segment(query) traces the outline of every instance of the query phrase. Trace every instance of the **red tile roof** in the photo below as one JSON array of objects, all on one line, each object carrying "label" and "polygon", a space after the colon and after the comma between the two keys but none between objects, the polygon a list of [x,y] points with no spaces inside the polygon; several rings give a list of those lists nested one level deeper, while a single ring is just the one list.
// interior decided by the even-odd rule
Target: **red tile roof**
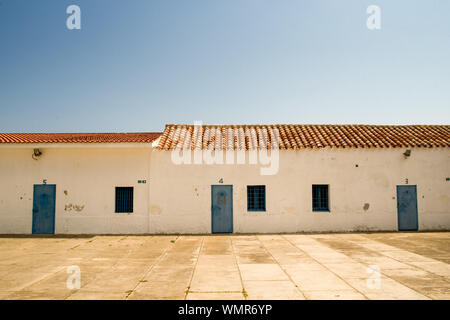
[{"label": "red tile roof", "polygon": [[142,132],[139,133],[0,133],[0,143],[127,143],[150,143],[157,139],[162,133],[150,132],[146,133]]},{"label": "red tile roof", "polygon": [[[220,149],[227,150],[244,148],[248,150],[259,148],[266,143],[270,149],[277,146],[276,141],[280,149],[297,149],[330,147],[335,148],[372,148],[405,147],[450,147],[450,125],[403,125],[399,126],[389,125],[299,125],[285,124],[263,125],[204,125],[198,128],[194,132],[194,125],[174,124],[168,124],[165,128],[158,145],[159,150],[172,150],[176,148],[178,143],[193,150],[203,148]],[[277,134],[278,140],[273,139]],[[271,135],[271,132],[279,133]]]}]

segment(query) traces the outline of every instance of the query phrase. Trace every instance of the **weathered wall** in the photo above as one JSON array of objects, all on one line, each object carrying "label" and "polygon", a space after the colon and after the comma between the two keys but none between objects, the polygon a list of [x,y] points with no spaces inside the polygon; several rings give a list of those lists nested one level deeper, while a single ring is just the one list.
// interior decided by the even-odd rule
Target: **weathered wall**
[{"label": "weathered wall", "polygon": [[[445,181],[450,175],[450,148],[412,149],[411,157],[405,159],[401,149],[357,150],[320,150],[280,151],[280,168],[276,175],[262,176],[258,165],[175,165],[171,160],[171,152],[151,150],[150,146],[117,144],[104,146],[86,145],[63,145],[41,146],[43,154],[37,162],[30,157],[34,146],[8,147],[0,146],[0,233],[31,234],[32,219],[33,184],[41,184],[45,178],[48,184],[56,184],[56,213],[55,232],[72,234],[97,233],[211,233],[211,185],[216,184],[222,179],[224,184],[233,185],[233,197],[234,233],[271,232],[380,230],[397,230],[396,186],[405,184],[407,178],[409,185],[417,185],[420,230],[450,229],[450,181]],[[266,184],[267,212],[247,212],[246,185]],[[134,186],[134,210],[132,214],[114,213],[116,186]],[[330,212],[312,212],[311,184],[330,184]],[[147,184],[138,184],[137,180],[147,180]],[[366,202],[370,208],[364,210]]]},{"label": "weathered wall", "polygon": [[[450,182],[445,179],[450,176],[450,149],[436,148],[432,149],[413,149],[410,157],[405,159],[402,149],[368,149],[280,151],[280,167],[277,175],[267,176],[260,175],[259,165],[176,165],[171,162],[170,152],[154,150],[152,156],[150,191],[150,232],[159,233],[211,233],[211,185],[219,184],[219,180],[223,178],[223,184],[233,185],[233,197],[234,233],[254,233],[317,231],[397,230],[397,214],[396,185],[405,185],[407,178],[409,185],[417,185],[419,224],[419,230],[450,229]],[[247,212],[246,185],[266,185],[266,212]],[[312,212],[312,184],[329,184],[330,212]],[[368,210],[363,208],[368,203]]]},{"label": "weathered wall", "polygon": [[[120,144],[115,144],[109,147],[81,146],[55,145],[49,146],[43,145],[41,150],[44,154],[37,160],[32,159],[33,146],[9,147],[0,146],[0,234],[30,234],[32,229],[33,184],[42,184],[44,178],[48,184],[56,184],[55,234],[116,233],[148,233],[148,184],[138,184],[138,180],[148,180],[151,148]],[[133,214],[115,213],[115,186],[134,186],[134,210]]]}]

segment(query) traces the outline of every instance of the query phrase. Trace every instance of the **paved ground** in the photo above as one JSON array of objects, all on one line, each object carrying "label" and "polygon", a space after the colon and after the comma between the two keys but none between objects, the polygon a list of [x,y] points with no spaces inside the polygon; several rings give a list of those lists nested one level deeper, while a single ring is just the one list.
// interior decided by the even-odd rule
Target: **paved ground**
[{"label": "paved ground", "polygon": [[[105,236],[60,238],[0,237],[0,299],[450,299],[450,232],[440,233],[391,233],[357,234],[196,236]],[[71,274],[67,273],[67,266],[79,266],[81,273],[81,289],[68,289],[66,283]]]}]

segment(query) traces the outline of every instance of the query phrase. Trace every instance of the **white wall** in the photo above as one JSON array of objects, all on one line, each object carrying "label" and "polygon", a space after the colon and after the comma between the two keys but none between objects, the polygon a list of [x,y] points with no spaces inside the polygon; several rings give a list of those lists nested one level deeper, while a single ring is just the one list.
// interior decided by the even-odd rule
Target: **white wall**
[{"label": "white wall", "polygon": [[[34,145],[0,146],[0,234],[30,234],[32,227],[33,184],[41,184],[45,178],[48,184],[56,184],[56,216],[55,232],[59,234],[152,233],[211,233],[211,185],[219,184],[219,180],[223,178],[223,184],[233,185],[233,197],[234,233],[272,232],[386,230],[397,230],[396,186],[405,184],[407,178],[409,185],[417,185],[419,221],[419,230],[450,230],[450,181],[445,181],[450,175],[450,148],[412,149],[411,157],[405,160],[402,149],[366,149],[281,151],[279,173],[271,176],[261,176],[259,165],[176,165],[171,162],[171,152],[152,150],[148,144],[80,145],[40,145],[43,155],[37,161],[30,158]],[[266,184],[266,212],[247,212],[246,185]],[[134,186],[134,210],[132,214],[115,213],[115,186]],[[330,184],[330,212],[312,212],[311,184]],[[147,184],[138,184],[137,180],[147,180]],[[369,204],[369,210],[363,209],[365,203]]]},{"label": "white wall", "polygon": [[[33,146],[10,147],[0,146],[0,234],[29,234],[32,230],[33,184],[42,184],[44,178],[48,184],[56,184],[55,234],[122,233],[147,233],[148,229],[149,169],[151,151],[150,147],[143,147],[121,144],[103,146],[98,145],[81,146],[80,145],[43,145],[40,149],[43,154],[37,161],[32,159]],[[133,214],[115,213],[115,186],[134,186],[134,210]],[[138,180],[147,180],[147,184],[138,184]]]},{"label": "white wall", "polygon": [[[409,185],[417,185],[419,224],[419,230],[437,230],[450,229],[450,182],[445,179],[450,176],[450,148],[436,148],[432,149],[413,149],[410,157],[405,160],[402,149],[337,149],[289,151],[280,151],[280,167],[277,175],[267,176],[260,175],[260,165],[176,165],[171,162],[170,152],[154,150],[152,156],[150,191],[150,233],[211,233],[211,185],[218,184],[221,178],[226,185],[233,185],[233,198],[234,232],[241,233],[261,232],[344,231],[397,230],[397,218],[396,185],[405,185],[407,178]],[[266,185],[266,212],[247,212],[246,185]],[[330,212],[312,212],[312,184],[329,184]],[[367,210],[362,209],[366,203],[370,205]]]}]

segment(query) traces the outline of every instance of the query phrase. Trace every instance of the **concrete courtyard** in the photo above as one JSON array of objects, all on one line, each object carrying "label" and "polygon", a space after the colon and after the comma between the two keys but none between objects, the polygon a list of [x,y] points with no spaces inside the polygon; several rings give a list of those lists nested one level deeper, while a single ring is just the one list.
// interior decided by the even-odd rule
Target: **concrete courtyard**
[{"label": "concrete courtyard", "polygon": [[[134,236],[41,237],[24,237],[4,236],[0,238],[0,299],[275,299],[450,299],[450,232],[429,233],[320,234],[264,235]],[[67,283],[73,269],[80,270],[80,289],[67,287]]]}]

